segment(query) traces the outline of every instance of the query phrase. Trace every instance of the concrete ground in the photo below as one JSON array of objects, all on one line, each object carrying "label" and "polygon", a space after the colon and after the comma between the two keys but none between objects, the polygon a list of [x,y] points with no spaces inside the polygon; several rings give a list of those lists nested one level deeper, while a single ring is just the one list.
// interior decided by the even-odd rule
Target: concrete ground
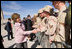
[{"label": "concrete ground", "polygon": [[[4,40],[3,44],[5,48],[16,48],[15,42],[14,39],[13,39],[9,41],[7,38],[7,31],[4,30],[5,25],[1,25],[1,34]],[[34,42],[28,41],[27,40],[28,48],[43,48],[39,45],[36,44],[38,43],[36,43],[33,41]]]}]

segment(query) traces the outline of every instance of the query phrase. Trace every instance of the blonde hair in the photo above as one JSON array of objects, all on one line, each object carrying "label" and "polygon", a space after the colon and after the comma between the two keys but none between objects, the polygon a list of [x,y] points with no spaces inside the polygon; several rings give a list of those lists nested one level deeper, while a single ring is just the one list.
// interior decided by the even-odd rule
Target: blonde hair
[{"label": "blonde hair", "polygon": [[37,16],[34,16],[33,19],[33,23],[37,22],[36,21]]}]

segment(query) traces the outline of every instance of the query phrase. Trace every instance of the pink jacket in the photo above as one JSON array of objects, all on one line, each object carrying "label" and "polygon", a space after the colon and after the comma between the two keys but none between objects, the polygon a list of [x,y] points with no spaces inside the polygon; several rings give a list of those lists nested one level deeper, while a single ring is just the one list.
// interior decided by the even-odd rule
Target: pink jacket
[{"label": "pink jacket", "polygon": [[32,31],[24,31],[25,29],[24,25],[22,23],[22,26],[20,26],[20,23],[15,23],[14,28],[15,26],[15,42],[18,43],[26,42],[27,41],[27,37],[25,36],[24,35],[32,33]]}]

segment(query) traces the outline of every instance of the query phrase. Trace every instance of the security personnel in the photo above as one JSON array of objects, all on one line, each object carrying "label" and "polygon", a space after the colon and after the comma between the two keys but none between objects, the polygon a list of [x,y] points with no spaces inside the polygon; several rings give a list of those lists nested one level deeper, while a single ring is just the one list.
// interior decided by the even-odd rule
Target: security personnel
[{"label": "security personnel", "polygon": [[64,48],[64,46],[60,43],[65,42],[65,33],[66,35],[65,30],[65,18],[67,13],[66,12],[65,13],[66,9],[65,1],[53,1],[53,4],[55,8],[59,10],[58,19],[57,32],[57,34],[55,40],[55,41],[59,42],[57,44],[57,48]]}]

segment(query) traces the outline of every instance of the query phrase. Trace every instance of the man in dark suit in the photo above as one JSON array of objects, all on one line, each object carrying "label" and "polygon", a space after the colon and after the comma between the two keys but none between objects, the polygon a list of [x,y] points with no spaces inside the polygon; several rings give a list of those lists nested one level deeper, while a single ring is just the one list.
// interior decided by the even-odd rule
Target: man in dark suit
[{"label": "man in dark suit", "polygon": [[11,23],[11,20],[12,19],[8,18],[7,27],[8,36],[8,40],[10,40],[10,34],[12,39],[13,39],[13,35]]},{"label": "man in dark suit", "polygon": [[31,16],[29,15],[28,14],[26,22],[27,24],[27,30],[32,30],[32,25]]},{"label": "man in dark suit", "polygon": [[[28,30],[33,30],[32,25],[33,25],[32,22],[30,14],[29,16],[28,14],[26,22],[27,26],[27,30],[30,31]],[[36,35],[33,33],[32,33],[29,35],[31,39],[29,40],[32,41],[35,39]]]},{"label": "man in dark suit", "polygon": [[27,29],[26,20],[24,16],[22,23],[24,24],[25,28],[26,31]]}]

